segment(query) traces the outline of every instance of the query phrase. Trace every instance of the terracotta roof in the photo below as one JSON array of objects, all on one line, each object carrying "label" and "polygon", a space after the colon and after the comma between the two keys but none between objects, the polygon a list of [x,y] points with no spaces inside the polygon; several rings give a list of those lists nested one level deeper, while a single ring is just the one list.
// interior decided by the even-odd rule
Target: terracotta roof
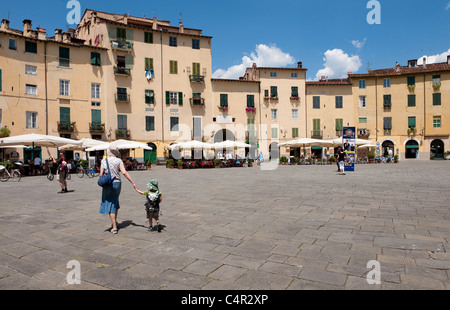
[{"label": "terracotta roof", "polygon": [[211,81],[219,81],[232,82],[236,82],[253,83],[260,83],[260,81],[251,80],[239,79],[227,79],[215,78],[211,78]]},{"label": "terracotta roof", "polygon": [[396,76],[417,74],[424,73],[430,73],[444,71],[450,71],[450,64],[445,62],[442,63],[427,64],[425,69],[423,65],[419,65],[414,67],[402,66],[391,68],[372,70],[365,74],[349,74],[349,77],[369,77],[374,76],[372,77],[383,76]]},{"label": "terracotta roof", "polygon": [[309,86],[333,86],[343,86],[352,85],[352,84],[349,79],[322,79],[318,81],[306,81],[306,85]]}]

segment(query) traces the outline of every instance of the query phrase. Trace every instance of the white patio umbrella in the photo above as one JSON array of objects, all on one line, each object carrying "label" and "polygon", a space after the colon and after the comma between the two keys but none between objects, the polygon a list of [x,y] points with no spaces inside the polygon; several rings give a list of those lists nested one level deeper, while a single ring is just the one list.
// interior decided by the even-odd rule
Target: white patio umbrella
[{"label": "white patio umbrella", "polygon": [[358,145],[357,147],[359,148],[372,147],[376,147],[376,145],[370,144],[366,144],[362,145]]},{"label": "white patio umbrella", "polygon": [[236,141],[226,140],[225,141],[219,142],[212,144],[212,148],[215,149],[219,149],[238,148],[249,148],[252,146],[249,144],[245,143]]},{"label": "white patio umbrella", "polygon": [[9,137],[4,138],[0,138],[0,146],[4,147],[5,146],[15,145],[22,144],[30,146],[33,148],[32,159],[34,159],[34,150],[35,146],[48,147],[54,147],[56,148],[68,144],[78,145],[82,143],[80,141],[60,137],[40,134],[36,134],[32,133],[33,134],[27,134]]},{"label": "white patio umbrella", "polygon": [[[338,146],[342,145],[343,141],[342,138],[336,138],[334,139],[329,140],[325,140],[323,141],[328,141],[332,143],[334,146]],[[369,144],[373,142],[363,139],[355,139],[355,144],[356,146],[360,145]]]},{"label": "white patio umbrella", "polygon": [[332,146],[332,143],[328,140],[323,140],[308,138],[299,138],[301,139],[294,140],[287,142],[279,144],[279,146],[299,147],[304,146],[302,147],[309,146]]},{"label": "white patio umbrella", "polygon": [[211,149],[212,147],[212,145],[208,143],[205,143],[200,141],[194,140],[190,140],[192,141],[188,141],[176,143],[171,145],[167,147],[169,150],[184,149]]},{"label": "white patio umbrella", "polygon": [[118,149],[134,149],[139,148],[147,150],[152,150],[152,148],[147,145],[147,144],[135,141],[125,140],[117,140],[110,143],[100,144],[86,149],[87,152],[93,151],[106,150],[111,147],[114,147]]},{"label": "white patio umbrella", "polygon": [[67,144],[60,147],[61,150],[83,150],[87,148],[94,147],[94,146],[108,144],[109,146],[109,143],[99,140],[97,140],[89,138],[84,138],[78,141],[82,143],[78,145],[71,144]]}]

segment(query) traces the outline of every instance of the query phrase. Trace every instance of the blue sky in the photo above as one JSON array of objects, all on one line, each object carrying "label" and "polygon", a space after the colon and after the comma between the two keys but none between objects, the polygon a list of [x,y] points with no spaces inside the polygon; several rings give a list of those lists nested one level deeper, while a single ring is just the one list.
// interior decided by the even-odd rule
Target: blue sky
[{"label": "blue sky", "polygon": [[[373,69],[392,67],[397,61],[404,66],[409,59],[420,59],[424,56],[431,56],[428,61],[443,61],[450,52],[450,0],[421,1],[417,0],[379,0],[381,23],[372,25],[367,22],[367,16],[373,8],[367,8],[368,0],[324,0],[320,1],[302,0],[163,0],[156,1],[117,0],[79,0],[82,14],[86,8],[116,13],[127,13],[134,16],[145,16],[151,18],[155,15],[159,19],[170,21],[172,25],[178,25],[181,14],[184,27],[203,30],[203,35],[212,36],[212,63],[214,76],[226,78],[238,78],[245,66],[254,62],[261,66],[295,67],[298,61],[303,61],[303,67],[308,69],[307,78],[311,80],[323,75],[330,78],[343,77],[350,71],[354,73],[366,73],[368,68]],[[68,29],[69,25],[66,18],[70,10],[65,7],[70,0],[24,0],[22,1],[5,1],[0,8],[0,18],[9,18],[11,28],[22,29],[22,19],[32,19],[34,29],[39,26],[47,29],[48,35],[53,35],[55,28]]]}]

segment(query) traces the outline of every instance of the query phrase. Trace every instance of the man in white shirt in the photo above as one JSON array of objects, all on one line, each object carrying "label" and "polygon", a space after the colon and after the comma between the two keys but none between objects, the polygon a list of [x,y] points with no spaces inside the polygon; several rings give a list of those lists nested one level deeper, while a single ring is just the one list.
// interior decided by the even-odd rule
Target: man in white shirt
[{"label": "man in white shirt", "polygon": [[34,174],[38,174],[39,171],[40,173],[41,159],[39,156],[36,156],[34,160],[34,164],[33,171],[34,169]]}]

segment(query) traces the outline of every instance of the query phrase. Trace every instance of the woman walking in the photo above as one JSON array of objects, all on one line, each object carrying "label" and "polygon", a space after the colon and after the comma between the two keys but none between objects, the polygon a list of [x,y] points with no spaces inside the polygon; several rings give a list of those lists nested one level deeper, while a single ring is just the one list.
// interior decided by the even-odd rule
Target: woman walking
[{"label": "woman walking", "polygon": [[115,178],[111,186],[105,186],[102,190],[102,199],[99,213],[104,214],[109,214],[112,225],[112,232],[117,235],[117,221],[118,209],[120,208],[119,199],[122,184],[120,174],[121,173],[128,179],[136,191],[137,187],[126,170],[118,149],[114,148],[109,148],[107,152],[107,157],[102,160],[101,163],[99,178],[104,174],[108,174],[108,163],[111,176],[109,177]]}]

